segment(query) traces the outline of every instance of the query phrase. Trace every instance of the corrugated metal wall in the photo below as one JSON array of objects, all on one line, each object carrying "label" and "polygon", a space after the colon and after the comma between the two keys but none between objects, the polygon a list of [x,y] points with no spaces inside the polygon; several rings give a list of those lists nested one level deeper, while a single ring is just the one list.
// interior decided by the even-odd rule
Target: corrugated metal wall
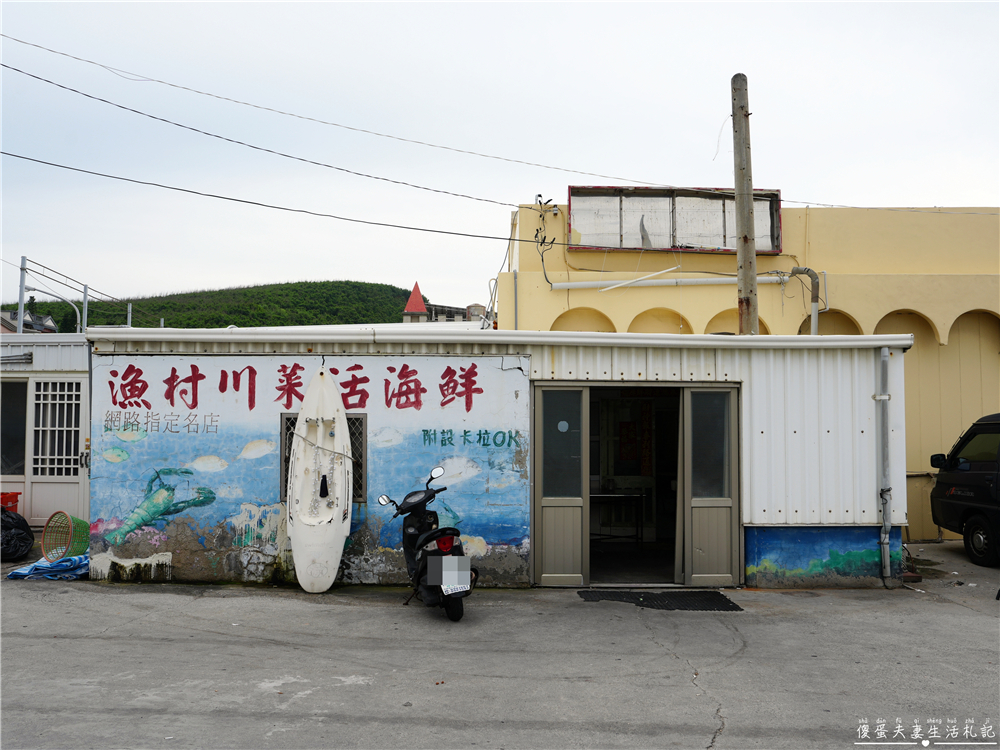
[{"label": "corrugated metal wall", "polygon": [[[173,352],[222,353],[300,352],[378,354],[529,354],[532,381],[585,381],[592,385],[628,382],[676,384],[740,382],[741,498],[743,523],[761,525],[808,524],[860,525],[881,523],[878,500],[879,452],[875,400],[880,347],[887,343],[875,337],[823,337],[814,348],[807,348],[806,337],[755,337],[751,346],[728,341],[720,346],[711,337],[678,337],[683,341],[654,347],[638,341],[634,346],[603,345],[600,335],[591,334],[593,343],[549,345],[498,334],[490,344],[471,338],[467,341],[267,341],[95,341],[96,352],[125,351],[148,354]],[[906,524],[905,407],[903,395],[903,350],[895,339],[890,360],[891,481],[894,525]]]},{"label": "corrugated metal wall", "polygon": [[79,372],[88,370],[88,347],[83,334],[10,334],[4,335],[0,344],[0,355],[6,356],[28,354],[32,354],[32,363],[3,363],[2,368],[3,373],[60,372]]}]

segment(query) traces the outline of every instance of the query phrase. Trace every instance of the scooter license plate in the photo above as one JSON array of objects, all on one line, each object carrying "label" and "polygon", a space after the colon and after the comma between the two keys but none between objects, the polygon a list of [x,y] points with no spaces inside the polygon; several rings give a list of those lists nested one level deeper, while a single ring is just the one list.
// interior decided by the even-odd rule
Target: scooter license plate
[{"label": "scooter license plate", "polygon": [[442,585],[441,588],[443,595],[449,595],[461,592],[470,590],[472,586],[465,584],[460,584],[458,585]]}]

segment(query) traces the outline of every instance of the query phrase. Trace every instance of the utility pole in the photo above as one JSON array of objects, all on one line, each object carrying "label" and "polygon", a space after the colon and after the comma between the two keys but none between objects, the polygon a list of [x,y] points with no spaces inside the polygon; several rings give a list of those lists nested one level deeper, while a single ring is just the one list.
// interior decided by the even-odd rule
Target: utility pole
[{"label": "utility pole", "polygon": [[737,265],[739,335],[759,335],[753,200],[748,95],[746,75],[740,73],[733,76],[731,83],[732,91],[732,111],[734,142],[735,182],[735,204],[737,239]]},{"label": "utility pole", "polygon": [[26,256],[21,256],[20,272],[19,295],[17,317],[17,327],[16,332],[19,334],[23,333],[24,307],[24,296],[26,277]]}]

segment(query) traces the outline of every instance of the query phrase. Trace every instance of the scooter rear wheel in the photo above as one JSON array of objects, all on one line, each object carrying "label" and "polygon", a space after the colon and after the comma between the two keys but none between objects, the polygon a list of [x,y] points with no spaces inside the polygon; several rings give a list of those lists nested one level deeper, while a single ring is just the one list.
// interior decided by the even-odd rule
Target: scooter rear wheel
[{"label": "scooter rear wheel", "polygon": [[444,609],[449,619],[454,622],[460,621],[463,617],[464,611],[463,599],[459,598],[447,597],[444,602]]}]

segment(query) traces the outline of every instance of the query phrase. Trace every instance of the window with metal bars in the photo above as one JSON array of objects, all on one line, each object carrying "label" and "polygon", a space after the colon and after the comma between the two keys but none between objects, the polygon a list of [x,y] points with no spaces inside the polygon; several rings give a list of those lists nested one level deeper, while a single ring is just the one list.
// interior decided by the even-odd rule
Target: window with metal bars
[{"label": "window with metal bars", "polygon": [[80,461],[80,426],[82,402],[82,383],[78,381],[41,381],[34,384],[33,402],[34,416],[32,470],[34,476],[78,476]]},{"label": "window with metal bars", "polygon": [[[357,503],[367,503],[367,473],[366,469],[367,449],[367,414],[352,414],[347,417],[352,456],[354,460],[352,502]],[[287,500],[288,471],[295,428],[297,423],[298,413],[283,413],[281,417],[281,448],[282,452],[280,497],[283,503]]]}]

